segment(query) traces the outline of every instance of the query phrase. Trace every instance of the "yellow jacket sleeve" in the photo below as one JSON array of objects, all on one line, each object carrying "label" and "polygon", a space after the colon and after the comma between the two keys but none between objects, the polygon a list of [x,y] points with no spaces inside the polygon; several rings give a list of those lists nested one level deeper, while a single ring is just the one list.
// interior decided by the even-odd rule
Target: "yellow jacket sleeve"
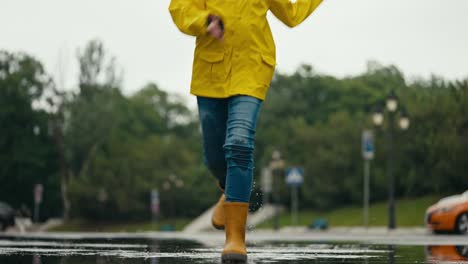
[{"label": "yellow jacket sleeve", "polygon": [[209,13],[204,6],[204,0],[171,0],[169,8],[170,13],[174,22],[181,32],[194,36],[199,36],[206,33],[207,21]]},{"label": "yellow jacket sleeve", "polygon": [[320,4],[324,0],[296,0],[294,3],[290,0],[270,0],[270,9],[275,16],[285,24],[290,27],[293,27],[298,25],[306,19]]}]

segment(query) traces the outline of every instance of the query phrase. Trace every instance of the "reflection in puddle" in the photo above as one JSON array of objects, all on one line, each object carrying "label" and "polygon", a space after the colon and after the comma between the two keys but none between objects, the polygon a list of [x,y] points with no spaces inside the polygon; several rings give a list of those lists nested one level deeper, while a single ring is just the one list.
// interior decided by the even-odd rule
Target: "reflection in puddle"
[{"label": "reflection in puddle", "polygon": [[426,250],[427,254],[427,261],[431,263],[439,263],[443,262],[450,263],[456,262],[457,263],[468,263],[468,245],[455,246],[449,245],[434,245],[432,246],[427,246]]},{"label": "reflection in puddle", "polygon": [[[41,258],[68,259],[72,258],[79,259],[85,257],[94,257],[94,260],[81,260],[80,263],[114,263],[114,261],[131,259],[132,263],[168,263],[219,263],[222,247],[204,247],[199,244],[182,241],[151,240],[145,241],[117,241],[120,243],[105,243],[101,241],[95,242],[44,241],[32,240],[28,241],[6,240],[0,240],[0,261],[3,256],[12,259],[20,259],[26,256],[33,256],[33,264],[41,264]],[[291,263],[306,263],[311,260],[327,260],[333,262],[340,262],[354,260],[374,259],[385,258],[387,250],[357,245],[308,244],[304,243],[298,244],[273,243],[265,244],[259,243],[254,246],[249,247],[249,263]]]},{"label": "reflection in puddle", "polygon": [[[12,256],[37,255],[53,257],[76,256],[95,256],[134,259],[154,259],[158,258],[187,259],[211,259],[215,260],[219,259],[222,248],[178,247],[171,248],[166,247],[166,251],[161,250],[160,244],[165,244],[164,240],[150,245],[141,244],[111,243],[78,243],[62,242],[40,241],[18,241],[4,240],[0,242],[0,255]],[[363,246],[345,245],[339,246],[323,244],[302,245],[288,244],[273,245],[260,245],[249,248],[249,258],[254,261],[268,261],[306,260],[329,259],[343,260],[350,259],[361,259],[382,257],[386,250],[372,249]],[[40,264],[40,260],[35,262]]]},{"label": "reflection in puddle", "polygon": [[41,260],[41,256],[36,254],[37,255],[33,255],[32,260],[32,264],[42,264]]}]

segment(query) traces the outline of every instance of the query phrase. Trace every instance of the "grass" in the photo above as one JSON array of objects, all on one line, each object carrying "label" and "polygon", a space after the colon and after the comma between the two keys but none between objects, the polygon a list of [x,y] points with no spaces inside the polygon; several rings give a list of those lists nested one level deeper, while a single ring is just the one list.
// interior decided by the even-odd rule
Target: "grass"
[{"label": "grass", "polygon": [[[125,223],[93,222],[89,222],[81,220],[75,220],[52,229],[49,231],[64,232],[132,232],[159,231],[165,226],[170,225],[174,225],[174,220],[167,219],[154,223],[150,221]],[[308,211],[300,211],[298,217],[299,225],[304,226],[308,226],[316,219],[327,219],[329,227],[334,227],[345,226],[350,227],[363,225],[363,211],[362,207],[353,206],[351,207],[340,208],[326,212]],[[407,199],[397,200],[396,205],[396,223],[397,227],[420,227],[424,226],[424,217],[426,208],[440,199],[434,196],[428,196],[414,199]],[[388,218],[388,207],[386,202],[371,204],[369,211],[369,226],[386,226]],[[280,215],[280,226],[291,226],[291,216],[289,210]],[[192,220],[190,219],[176,219],[175,224],[176,230],[180,230]],[[258,228],[272,228],[272,219],[258,226]]]},{"label": "grass", "polygon": [[[352,206],[354,207],[349,207],[341,208],[326,212],[306,211],[299,212],[298,217],[298,224],[302,226],[308,226],[316,219],[327,219],[329,227],[348,226],[363,226],[363,207]],[[421,198],[396,200],[396,223],[397,227],[413,227],[424,226],[424,217],[427,207],[436,202],[439,198],[431,196]],[[386,226],[388,219],[388,206],[386,202],[371,204],[369,211],[369,226]],[[291,215],[289,211],[281,213],[279,221],[280,226],[291,226]],[[258,226],[260,228],[272,228],[272,221],[270,220]]]},{"label": "grass", "polygon": [[170,219],[163,220],[156,222],[149,221],[139,222],[119,222],[115,223],[111,222],[92,222],[81,220],[73,220],[69,222],[51,229],[48,231],[55,232],[134,232],[157,231],[167,229],[167,227],[175,225],[175,230],[182,230],[184,226],[188,224],[192,220],[183,218],[184,219],[176,219],[175,221]]}]

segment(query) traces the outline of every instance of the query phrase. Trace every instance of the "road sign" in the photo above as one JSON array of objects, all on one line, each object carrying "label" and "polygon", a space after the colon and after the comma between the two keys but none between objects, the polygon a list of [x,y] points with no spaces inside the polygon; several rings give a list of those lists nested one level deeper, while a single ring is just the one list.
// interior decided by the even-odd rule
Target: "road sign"
[{"label": "road sign", "polygon": [[293,167],[286,170],[286,182],[291,188],[291,222],[293,225],[297,225],[298,221],[298,214],[299,202],[298,191],[300,184],[301,186],[304,180],[303,177],[304,173],[303,169],[299,167]]},{"label": "road sign", "polygon": [[298,167],[293,167],[286,170],[286,183],[291,186],[300,186],[303,182],[303,176],[304,172],[302,168]]},{"label": "road sign", "polygon": [[36,184],[34,187],[34,200],[35,204],[40,204],[42,203],[43,193],[43,185],[41,184]]},{"label": "road sign", "polygon": [[155,189],[151,191],[151,208],[150,208],[153,215],[155,215],[159,214],[160,210],[160,203],[159,194],[158,190]]},{"label": "road sign", "polygon": [[375,152],[374,144],[374,136],[372,131],[370,130],[364,130],[362,134],[362,154],[364,159],[368,160],[372,160],[374,157],[374,150]]},{"label": "road sign", "polygon": [[265,193],[270,193],[272,192],[272,188],[273,182],[271,169],[267,168],[263,168],[261,174],[262,191]]}]

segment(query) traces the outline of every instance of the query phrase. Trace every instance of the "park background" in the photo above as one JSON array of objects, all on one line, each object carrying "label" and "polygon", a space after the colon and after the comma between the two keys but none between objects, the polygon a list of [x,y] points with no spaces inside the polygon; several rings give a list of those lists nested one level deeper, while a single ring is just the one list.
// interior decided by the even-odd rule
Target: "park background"
[{"label": "park background", "polygon": [[[27,9],[13,19],[4,18],[5,32],[0,39],[0,165],[0,199],[30,215],[34,209],[33,188],[39,182],[45,188],[39,221],[53,217],[64,217],[75,221],[113,223],[145,223],[151,220],[150,199],[152,190],[159,189],[161,211],[160,220],[178,218],[189,219],[197,216],[216,201],[219,192],[202,162],[200,131],[193,99],[187,97],[193,40],[178,33],[167,14],[167,3],[159,3],[139,21],[142,29],[130,26],[132,19],[122,20],[127,26],[113,31],[119,12],[129,11],[124,4],[94,6],[86,2],[72,8],[54,7],[63,10],[82,9],[88,23],[66,17],[66,12],[47,20],[45,5]],[[387,160],[390,147],[385,137],[387,128],[373,128],[371,116],[392,90],[398,96],[400,105],[411,118],[410,129],[395,133],[395,157],[396,196],[411,202],[408,213],[414,205],[419,207],[411,222],[423,225],[421,210],[443,196],[466,191],[468,184],[466,175],[468,150],[468,91],[466,38],[463,20],[459,20],[463,3],[455,1],[445,4],[434,0],[425,5],[418,1],[420,9],[391,5],[394,15],[380,18],[379,27],[369,27],[369,15],[375,19],[387,11],[381,2],[372,5],[360,0],[353,8],[367,7],[367,14],[342,10],[352,7],[345,3],[336,14],[331,11],[338,3],[325,3],[310,20],[291,33],[272,18],[272,28],[278,35],[278,69],[259,119],[256,150],[255,188],[252,198],[252,210],[257,209],[262,201],[260,178],[261,169],[269,165],[273,151],[280,150],[286,166],[304,167],[305,181],[300,190],[300,210],[315,213],[302,221],[312,221],[314,216],[339,208],[359,208],[362,203],[363,161],[361,151],[361,134],[364,129],[374,129],[376,154],[371,166],[371,203],[380,204],[387,199]],[[283,181],[277,188],[281,203],[288,208],[291,194]],[[122,62],[113,49],[122,51],[122,45],[130,47]],[[83,32],[82,25],[95,30],[75,36],[71,32]],[[19,7],[7,1],[6,6],[15,14]],[[362,224],[358,214],[350,216],[353,224]],[[105,14],[109,17],[106,23],[95,22]],[[66,39],[50,38],[49,31]],[[327,25],[329,30],[320,30],[320,23]],[[107,14],[103,10],[120,10]],[[396,16],[401,23],[393,23]]]}]

